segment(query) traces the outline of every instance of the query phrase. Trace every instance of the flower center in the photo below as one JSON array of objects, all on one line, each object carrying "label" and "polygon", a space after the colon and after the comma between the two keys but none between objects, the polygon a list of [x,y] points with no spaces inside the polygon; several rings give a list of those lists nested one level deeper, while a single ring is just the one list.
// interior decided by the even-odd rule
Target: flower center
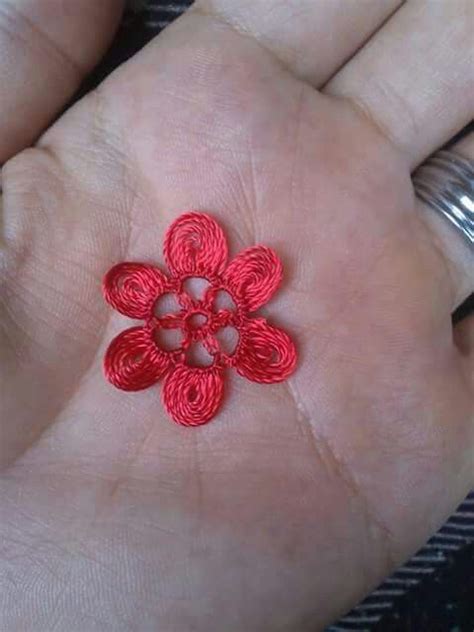
[{"label": "flower center", "polygon": [[199,330],[203,328],[207,324],[208,320],[207,315],[202,312],[193,312],[186,317],[186,322],[189,327],[193,330]]}]

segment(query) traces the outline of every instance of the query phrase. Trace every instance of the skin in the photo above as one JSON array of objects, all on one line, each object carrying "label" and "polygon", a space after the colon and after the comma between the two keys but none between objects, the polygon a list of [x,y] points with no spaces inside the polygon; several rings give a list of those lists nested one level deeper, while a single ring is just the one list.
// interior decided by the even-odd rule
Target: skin
[{"label": "skin", "polygon": [[[271,33],[265,33],[258,3],[200,3],[32,142],[61,105],[52,97],[40,118],[31,104],[35,131],[2,144],[2,228],[0,252],[0,404],[2,472],[0,486],[0,628],[13,631],[158,630],[301,631],[319,629],[351,607],[428,538],[474,483],[473,326],[469,319],[453,332],[450,313],[474,288],[472,258],[459,236],[415,200],[409,172],[469,119],[473,103],[456,79],[462,53],[444,69],[452,82],[439,102],[453,118],[427,122],[418,144],[403,126],[392,128],[383,99],[350,92],[365,47],[327,84],[338,68],[369,36],[363,12],[329,15],[321,4],[321,21],[336,32],[352,32],[348,51],[322,38],[316,64],[308,15],[288,14],[275,1]],[[270,321],[288,330],[299,346],[299,368],[284,385],[252,384],[228,372],[225,404],[215,421],[199,429],[180,428],[163,413],[158,386],[139,393],[122,393],[102,378],[102,357],[113,336],[134,323],[112,311],[101,298],[100,281],[112,264],[126,260],[164,264],[161,250],[164,231],[174,218],[190,208],[209,211],[227,231],[231,256],[257,242],[275,248],[285,265],[285,283],[263,310]],[[98,32],[105,46],[120,13],[113,5]],[[374,32],[399,4],[387,2],[369,29]],[[293,18],[298,40],[287,42],[286,19]],[[419,103],[412,121],[421,127],[427,113]],[[76,31],[79,38],[98,22],[96,16]],[[460,150],[472,157],[472,141],[467,138]],[[449,16],[461,34],[463,19]],[[49,23],[46,13],[38,17],[42,26]],[[40,67],[50,77],[48,59]]]}]

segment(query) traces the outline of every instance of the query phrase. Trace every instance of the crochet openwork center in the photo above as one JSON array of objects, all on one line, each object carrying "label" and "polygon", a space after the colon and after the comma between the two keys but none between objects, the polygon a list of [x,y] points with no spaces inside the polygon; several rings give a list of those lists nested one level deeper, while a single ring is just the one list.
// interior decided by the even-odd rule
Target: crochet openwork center
[{"label": "crochet openwork center", "polygon": [[[259,383],[275,383],[286,379],[294,370],[296,363],[296,348],[286,332],[269,324],[264,318],[251,315],[268,301],[277,288],[282,278],[282,265],[276,253],[270,248],[260,245],[247,248],[228,263],[228,246],[223,230],[215,220],[205,213],[190,212],[182,215],[171,224],[165,236],[164,255],[169,274],[150,264],[127,262],[116,264],[105,276],[103,286],[105,299],[114,309],[131,318],[142,320],[144,324],[124,330],[110,343],[104,359],[105,376],[115,386],[128,392],[148,388],[164,377],[162,396],[164,407],[175,421],[185,426],[196,426],[208,422],[218,411],[223,399],[225,370],[231,366],[242,376]],[[238,332],[238,341],[231,352],[219,342],[219,332],[230,326]],[[190,359],[190,349],[201,344],[211,359],[209,366],[195,366]],[[175,296],[179,307],[176,312],[159,314],[156,308],[159,300],[170,293]],[[193,296],[187,288],[187,281],[195,277],[207,280],[208,286],[201,297]],[[176,348],[166,348],[159,335],[171,328],[179,333],[180,342]],[[222,292],[231,297],[232,307],[220,307],[218,297]]]}]

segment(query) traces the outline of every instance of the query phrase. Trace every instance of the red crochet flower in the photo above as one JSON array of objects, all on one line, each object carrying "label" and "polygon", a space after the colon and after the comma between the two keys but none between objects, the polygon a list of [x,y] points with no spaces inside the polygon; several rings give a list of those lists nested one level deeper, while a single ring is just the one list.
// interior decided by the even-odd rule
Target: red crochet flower
[{"label": "red crochet flower", "polygon": [[[151,265],[124,262],[113,267],[105,276],[103,288],[106,301],[119,312],[131,318],[144,320],[144,324],[125,330],[112,341],[106,353],[104,367],[107,379],[118,388],[131,391],[147,388],[165,376],[162,398],[167,411],[176,422],[189,426],[205,424],[214,416],[222,400],[225,367],[235,367],[239,374],[255,382],[272,383],[286,379],[296,367],[296,352],[292,341],[285,332],[268,324],[264,318],[251,318],[250,314],[267,302],[280,283],[283,269],[277,255],[269,248],[258,245],[244,250],[226,267],[228,255],[227,242],[221,227],[205,213],[190,212],[180,216],[168,229],[164,244],[164,254],[171,276]],[[233,354],[225,353],[215,336],[218,330],[230,326],[237,330],[239,338]],[[191,366],[187,353],[194,343],[201,343],[212,356],[212,366]],[[174,293],[181,308],[178,313],[156,316],[155,309],[156,301],[166,293]],[[179,329],[183,337],[179,349],[167,350],[161,347],[158,338],[159,329]],[[184,284],[191,277],[201,277],[211,283],[201,300],[187,294]],[[220,291],[228,292],[235,305],[235,309],[218,309],[215,299]]]}]

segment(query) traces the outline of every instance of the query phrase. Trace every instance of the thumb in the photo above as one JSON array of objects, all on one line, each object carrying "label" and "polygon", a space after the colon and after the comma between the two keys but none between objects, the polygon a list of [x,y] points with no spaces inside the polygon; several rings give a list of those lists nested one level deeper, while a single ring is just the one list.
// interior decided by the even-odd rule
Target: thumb
[{"label": "thumb", "polygon": [[33,142],[72,95],[86,74],[98,60],[110,41],[118,22],[123,5],[122,0],[82,0],[75,2],[66,2],[59,0],[0,0],[0,166],[9,158]]}]

